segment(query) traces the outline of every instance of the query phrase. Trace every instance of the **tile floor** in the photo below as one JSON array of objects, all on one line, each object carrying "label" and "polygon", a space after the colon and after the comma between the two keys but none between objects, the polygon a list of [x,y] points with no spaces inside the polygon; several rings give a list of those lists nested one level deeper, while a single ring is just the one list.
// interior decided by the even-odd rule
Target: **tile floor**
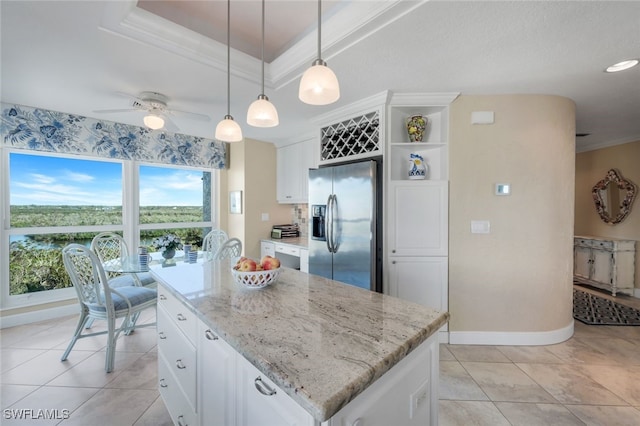
[{"label": "tile floor", "polygon": [[[440,425],[527,425],[640,425],[640,327],[588,326],[576,321],[574,336],[564,343],[538,347],[441,345],[440,406]],[[140,329],[130,336],[123,337],[118,341],[115,371],[106,375],[104,371],[104,335],[80,340],[65,363],[59,361],[75,326],[76,316],[0,330],[0,405],[3,411],[0,420],[1,425],[111,425],[116,426],[171,425],[171,421],[156,388],[156,336],[154,328]],[[19,420],[11,418],[6,409],[31,409],[35,416],[38,409],[57,410],[58,419]],[[632,303],[640,307],[640,300],[627,298]],[[96,322],[94,329],[103,326]]]}]

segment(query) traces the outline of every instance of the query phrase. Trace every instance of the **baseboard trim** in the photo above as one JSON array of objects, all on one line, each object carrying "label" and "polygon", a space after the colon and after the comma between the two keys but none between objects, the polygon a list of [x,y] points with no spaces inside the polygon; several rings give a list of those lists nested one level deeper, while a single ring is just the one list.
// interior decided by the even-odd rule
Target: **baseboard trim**
[{"label": "baseboard trim", "polygon": [[572,319],[570,324],[560,329],[543,332],[476,332],[472,331],[466,332],[449,331],[449,344],[455,344],[480,345],[500,345],[523,346],[535,346],[556,344],[567,340],[574,334],[574,320]]},{"label": "baseboard trim", "polygon": [[67,305],[18,314],[10,315],[0,317],[0,329],[10,327],[38,322],[75,314],[79,314],[79,309],[77,304],[70,304],[72,305]]}]

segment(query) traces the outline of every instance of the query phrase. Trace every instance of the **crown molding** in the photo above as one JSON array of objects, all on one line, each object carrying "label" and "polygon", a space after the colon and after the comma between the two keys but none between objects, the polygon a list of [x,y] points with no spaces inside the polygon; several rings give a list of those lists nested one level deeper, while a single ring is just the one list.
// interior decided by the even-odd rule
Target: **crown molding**
[{"label": "crown molding", "polygon": [[[227,69],[227,49],[226,44],[221,43],[137,7],[137,0],[126,0],[106,3],[100,29],[129,39],[173,53],[209,66],[226,73]],[[339,10],[322,22],[322,56],[324,60],[329,60],[428,1],[380,0],[382,1],[349,1]],[[270,63],[265,63],[265,86],[274,90],[278,90],[299,78],[317,57],[317,31],[311,31]],[[261,85],[261,61],[233,48],[231,74]]]},{"label": "crown molding", "polygon": [[596,142],[591,144],[587,143],[580,143],[576,140],[576,153],[586,152],[601,149],[618,145],[640,141],[640,135],[635,135],[637,136],[628,137],[621,139],[609,141]]}]

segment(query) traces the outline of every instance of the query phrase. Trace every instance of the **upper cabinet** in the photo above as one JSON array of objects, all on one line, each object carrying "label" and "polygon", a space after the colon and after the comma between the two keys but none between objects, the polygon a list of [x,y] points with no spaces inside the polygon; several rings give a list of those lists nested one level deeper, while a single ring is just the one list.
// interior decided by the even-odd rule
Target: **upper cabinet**
[{"label": "upper cabinet", "polygon": [[286,203],[295,204],[308,202],[308,172],[310,168],[316,168],[318,165],[318,154],[319,150],[317,139],[312,138],[306,140],[281,147],[277,149],[277,199],[279,203]]},{"label": "upper cabinet", "polygon": [[[416,94],[398,93],[391,97],[388,110],[388,134],[389,154],[387,159],[389,180],[393,181],[409,180],[409,170],[411,166],[410,154],[414,153],[422,157],[427,168],[426,179],[448,181],[449,105],[459,95],[455,93]],[[427,123],[420,141],[412,141],[407,124],[407,119],[413,116],[421,117]],[[420,130],[413,129],[411,135]]]}]

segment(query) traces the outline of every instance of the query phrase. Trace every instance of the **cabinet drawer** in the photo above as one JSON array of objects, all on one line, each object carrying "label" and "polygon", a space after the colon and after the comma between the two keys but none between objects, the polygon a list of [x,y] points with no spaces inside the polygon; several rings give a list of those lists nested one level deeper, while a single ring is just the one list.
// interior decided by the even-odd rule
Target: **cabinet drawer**
[{"label": "cabinet drawer", "polygon": [[286,245],[282,244],[275,244],[275,251],[281,253],[287,254],[292,256],[299,257],[300,255],[300,248]]},{"label": "cabinet drawer", "polygon": [[158,388],[166,407],[175,425],[194,426],[198,424],[197,416],[193,407],[189,404],[188,399],[184,394],[182,390],[178,385],[175,378],[172,373],[169,363],[160,352],[158,359]]},{"label": "cabinet drawer", "polygon": [[180,330],[182,331],[192,344],[195,344],[197,335],[197,320],[196,315],[174,296],[161,286],[158,286],[158,306],[163,307],[171,320],[175,322]]},{"label": "cabinet drawer", "polygon": [[577,246],[587,247],[591,247],[592,245],[593,240],[580,238],[575,238],[574,240],[574,244]]},{"label": "cabinet drawer", "polygon": [[183,391],[188,401],[195,410],[196,404],[196,349],[185,337],[163,308],[159,308],[157,313],[158,345],[158,351],[166,361],[169,369],[175,378],[177,384]]},{"label": "cabinet drawer", "polygon": [[241,426],[270,425],[314,425],[312,416],[276,385],[244,358],[238,356],[238,378],[239,404],[237,424]]},{"label": "cabinet drawer", "polygon": [[614,245],[612,241],[603,241],[593,240],[592,244],[594,248],[598,249],[607,250],[613,250]]}]

